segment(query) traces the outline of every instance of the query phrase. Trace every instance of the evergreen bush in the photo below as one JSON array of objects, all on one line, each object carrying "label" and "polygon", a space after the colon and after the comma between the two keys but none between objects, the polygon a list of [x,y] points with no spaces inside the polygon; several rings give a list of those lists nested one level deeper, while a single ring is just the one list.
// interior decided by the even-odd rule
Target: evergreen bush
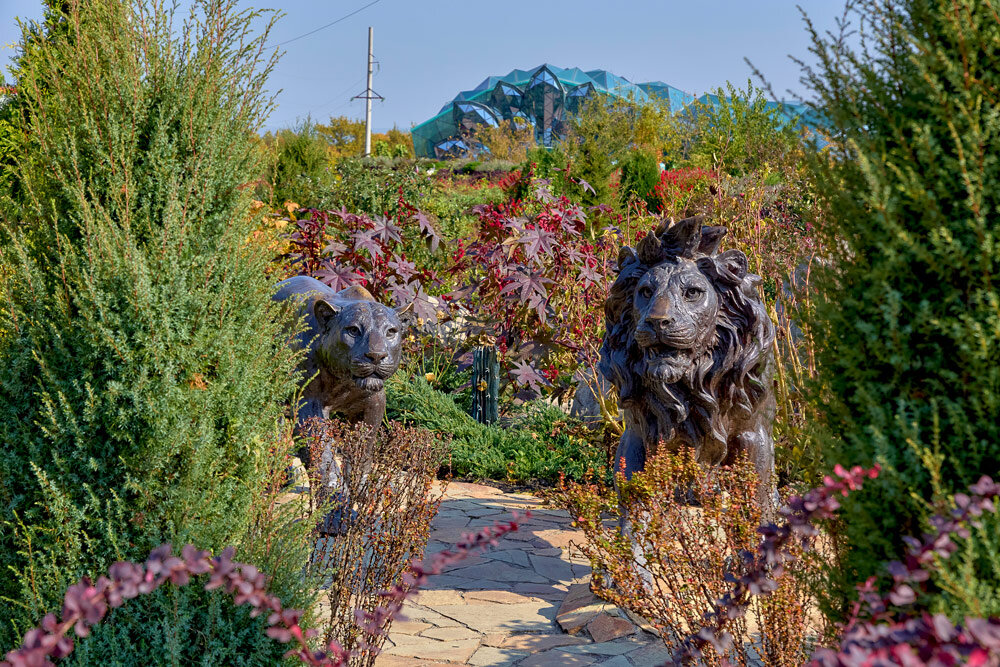
[{"label": "evergreen bush", "polygon": [[456,476],[480,479],[505,480],[514,483],[536,482],[553,483],[563,474],[570,479],[580,479],[603,468],[607,462],[604,451],[584,438],[585,428],[555,407],[540,402],[528,405],[516,420],[517,428],[480,424],[456,403],[455,397],[436,390],[422,378],[401,378],[397,375],[387,385],[387,415],[389,419],[420,427],[451,438],[451,470]]},{"label": "evergreen bush", "polygon": [[[302,542],[280,536],[262,502],[281,461],[283,408],[294,390],[296,357],[285,344],[284,322],[272,305],[266,258],[248,242],[257,223],[250,213],[250,186],[263,165],[255,133],[272,104],[262,86],[275,61],[262,53],[270,21],[258,12],[236,10],[236,0],[198,0],[178,31],[174,14],[156,0],[75,0],[48,4],[50,31],[27,31],[16,63],[19,123],[26,138],[14,174],[23,193],[16,208],[9,204],[0,225],[0,261],[10,272],[0,280],[0,591],[6,607],[0,646],[12,647],[25,629],[61,603],[63,590],[82,575],[92,576],[117,560],[140,558],[165,541],[219,551],[228,545],[276,577],[274,593],[301,607]],[[262,622],[191,588],[157,594],[112,615],[115,619],[80,647],[80,654],[129,665],[129,648],[101,645],[124,641],[157,651],[143,656],[148,664],[172,664],[167,646],[184,646],[183,654],[209,663],[270,664],[280,661],[281,647],[261,641]]]},{"label": "evergreen bush", "polygon": [[264,142],[273,151],[272,163],[269,167],[267,180],[270,186],[272,203],[279,206],[288,200],[307,208],[325,208],[330,206],[334,177],[326,139],[318,131],[316,125],[307,119],[297,127],[280,130],[273,135],[269,133],[264,137]]},{"label": "evergreen bush", "polygon": [[711,101],[693,103],[673,118],[666,133],[667,154],[673,166],[695,167],[740,176],[775,176],[774,167],[789,162],[799,150],[801,141],[800,132],[793,120],[779,107],[768,100],[763,91],[748,82],[746,90],[738,89],[730,83],[715,90],[710,97]]},{"label": "evergreen bush", "polygon": [[650,211],[656,212],[660,202],[654,191],[660,180],[659,166],[655,156],[642,150],[633,150],[628,153],[621,163],[621,173],[618,197],[621,204],[625,205],[632,201],[642,201],[646,203]]},{"label": "evergreen bush", "polygon": [[352,213],[362,213],[372,216],[382,215],[392,217],[400,216],[399,198],[418,208],[431,188],[431,181],[426,175],[417,173],[412,160],[390,160],[383,158],[342,158],[335,167],[337,178],[330,199],[330,208],[345,208]]},{"label": "evergreen bush", "polygon": [[[847,542],[841,565],[830,574],[832,612],[843,610],[854,584],[880,572],[881,563],[903,552],[902,536],[925,533],[928,514],[986,473],[995,477],[1000,469],[1000,297],[996,281],[1000,268],[1000,28],[996,2],[974,0],[860,0],[852,4],[853,24],[867,35],[859,47],[839,36],[825,37],[812,30],[817,67],[804,72],[834,142],[814,166],[826,216],[820,227],[831,262],[812,281],[818,292],[810,319],[821,383],[813,391],[827,435],[822,443],[827,464],[882,464],[885,473],[844,502],[842,530]],[[1000,584],[995,565],[975,570],[995,588]]]}]

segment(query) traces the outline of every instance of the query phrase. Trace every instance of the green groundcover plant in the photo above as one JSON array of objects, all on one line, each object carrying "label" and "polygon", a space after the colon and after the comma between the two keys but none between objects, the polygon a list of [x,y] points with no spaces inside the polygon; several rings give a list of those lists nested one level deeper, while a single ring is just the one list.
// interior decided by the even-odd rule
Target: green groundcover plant
[{"label": "green groundcover plant", "polygon": [[[57,608],[68,583],[144,553],[167,540],[219,551],[228,545],[278,574],[278,593],[291,603],[303,603],[297,577],[305,558],[292,537],[283,545],[280,568],[263,556],[263,547],[279,538],[254,507],[272,481],[286,441],[280,432],[284,405],[295,388],[295,357],[285,344],[284,326],[271,302],[265,257],[247,242],[257,223],[249,213],[250,185],[262,167],[255,134],[271,105],[261,86],[275,61],[262,53],[267,31],[256,35],[251,27],[269,17],[237,9],[234,0],[198,0],[184,21],[156,0],[83,0],[48,4],[45,28],[27,30],[16,63],[20,130],[26,138],[15,168],[22,196],[5,210],[0,232],[0,262],[10,270],[0,280],[0,594],[5,609],[0,645],[12,646],[32,621]],[[78,652],[104,664],[276,664],[282,651],[259,637],[262,620],[220,604],[211,594],[193,590],[157,593],[129,610],[119,610]]]},{"label": "green groundcover plant", "polygon": [[436,390],[422,378],[403,378],[396,376],[387,384],[388,418],[451,436],[451,471],[455,476],[506,481],[512,483],[555,483],[562,474],[572,479],[579,479],[598,470],[603,470],[607,462],[605,452],[587,440],[585,430],[577,421],[569,418],[557,408],[540,402],[528,404],[517,417],[519,427],[487,426],[476,422],[467,412],[457,405],[454,397]]},{"label": "green groundcover plant", "polygon": [[[997,476],[1000,454],[1000,293],[995,282],[1000,271],[1000,188],[1000,20],[997,3],[974,0],[860,0],[849,4],[847,17],[865,38],[860,41],[812,34],[818,67],[804,71],[834,143],[814,164],[828,223],[819,226],[831,261],[812,281],[818,292],[812,322],[820,381],[814,392],[828,436],[822,442],[825,461],[856,465],[882,464],[885,473],[844,504],[841,524],[847,546],[840,567],[830,571],[831,612],[843,611],[853,583],[882,571],[880,565],[902,549],[901,536],[923,532],[926,518],[982,474]],[[967,591],[982,578],[997,587],[996,566],[971,569]]]}]

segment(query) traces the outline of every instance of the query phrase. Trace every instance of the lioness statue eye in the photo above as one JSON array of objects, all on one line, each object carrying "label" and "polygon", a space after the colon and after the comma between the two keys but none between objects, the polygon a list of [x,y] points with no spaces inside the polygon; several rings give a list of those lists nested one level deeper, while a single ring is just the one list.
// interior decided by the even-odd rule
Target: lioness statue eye
[{"label": "lioness statue eye", "polygon": [[705,291],[699,287],[687,287],[684,292],[684,297],[689,300],[694,300],[698,298],[703,295]]},{"label": "lioness statue eye", "polygon": [[398,329],[394,327],[390,327],[386,332],[386,335],[393,337],[397,335],[398,333]]},{"label": "lioness statue eye", "polygon": [[345,333],[355,338],[361,336],[361,330],[357,326],[351,325],[344,329]]}]

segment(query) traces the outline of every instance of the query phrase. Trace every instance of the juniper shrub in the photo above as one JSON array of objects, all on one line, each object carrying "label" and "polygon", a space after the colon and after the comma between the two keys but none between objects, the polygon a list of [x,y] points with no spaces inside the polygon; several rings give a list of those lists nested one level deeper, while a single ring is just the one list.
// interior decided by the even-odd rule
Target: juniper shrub
[{"label": "juniper shrub", "polygon": [[[285,326],[271,302],[266,258],[247,242],[256,226],[248,187],[263,165],[255,134],[272,104],[262,88],[275,60],[264,52],[270,16],[238,9],[231,0],[200,0],[183,22],[160,2],[115,0],[83,1],[48,3],[53,30],[27,30],[17,58],[18,119],[25,138],[15,173],[22,193],[0,225],[0,261],[6,269],[0,313],[0,422],[4,445],[0,449],[0,598],[9,601],[0,640],[9,645],[36,619],[58,606],[67,584],[119,560],[139,557],[164,541],[193,542],[217,551],[232,543],[244,555],[248,534],[273,536],[272,527],[254,526],[254,502],[271,481],[272,461],[283,441],[279,423],[295,386],[296,357],[285,343]],[[159,592],[111,618],[105,638],[91,636],[86,643],[127,651],[114,637],[115,628],[130,627],[131,646],[181,644],[186,654],[226,663],[233,655],[246,655],[246,664],[273,664],[281,655],[246,638],[259,633],[259,622],[239,610],[213,608],[205,597],[180,606],[192,613],[177,624],[131,623],[164,600]],[[161,650],[150,657],[152,664],[176,658]],[[282,595],[304,594],[299,584],[292,584]],[[206,628],[228,628],[221,638]]]},{"label": "juniper shrub", "polygon": [[[816,361],[819,377],[810,394],[823,427],[822,446],[826,464],[883,464],[884,474],[846,501],[841,515],[846,544],[841,565],[830,572],[826,583],[831,617],[841,618],[850,610],[854,582],[884,572],[884,563],[901,551],[903,535],[920,533],[933,513],[982,474],[997,475],[1000,458],[1000,316],[995,278],[1000,272],[1000,252],[995,240],[1000,232],[1000,163],[995,158],[1000,146],[1000,20],[995,3],[972,0],[858,0],[847,5],[842,32],[824,36],[811,28],[816,67],[804,70],[805,83],[815,92],[815,110],[824,118],[831,143],[812,163],[824,216],[817,228],[829,260],[813,278],[814,308],[801,313],[817,340]],[[990,589],[1000,584],[994,563],[973,573]],[[867,36],[860,44],[846,37],[856,30]]]}]

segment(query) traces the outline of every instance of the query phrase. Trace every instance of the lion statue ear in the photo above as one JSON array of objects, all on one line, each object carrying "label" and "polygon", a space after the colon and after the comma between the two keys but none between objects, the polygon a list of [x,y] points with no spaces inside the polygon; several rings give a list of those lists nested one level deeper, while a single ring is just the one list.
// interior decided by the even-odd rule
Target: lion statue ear
[{"label": "lion statue ear", "polygon": [[399,318],[401,323],[407,326],[410,325],[413,318],[414,302],[411,301],[405,305],[394,308],[395,313]]},{"label": "lion statue ear", "polygon": [[321,329],[325,329],[341,311],[343,306],[337,302],[333,302],[322,299],[317,299],[313,305],[313,314],[317,321]]},{"label": "lion statue ear", "polygon": [[721,241],[728,231],[726,227],[720,226],[706,226],[701,228],[701,236],[697,252],[703,255],[710,256],[715,254]]},{"label": "lion statue ear", "polygon": [[743,252],[733,249],[715,256],[702,257],[697,260],[697,264],[701,270],[713,279],[732,286],[743,284],[748,277],[752,280],[757,277],[748,273],[748,259]]},{"label": "lion statue ear", "polygon": [[733,284],[741,283],[748,273],[748,260],[745,254],[739,250],[731,249],[717,256],[716,263],[720,276],[725,280]]},{"label": "lion statue ear", "polygon": [[635,251],[629,246],[623,246],[619,252],[617,264],[619,272],[621,271],[627,266],[635,262],[640,261]]}]

